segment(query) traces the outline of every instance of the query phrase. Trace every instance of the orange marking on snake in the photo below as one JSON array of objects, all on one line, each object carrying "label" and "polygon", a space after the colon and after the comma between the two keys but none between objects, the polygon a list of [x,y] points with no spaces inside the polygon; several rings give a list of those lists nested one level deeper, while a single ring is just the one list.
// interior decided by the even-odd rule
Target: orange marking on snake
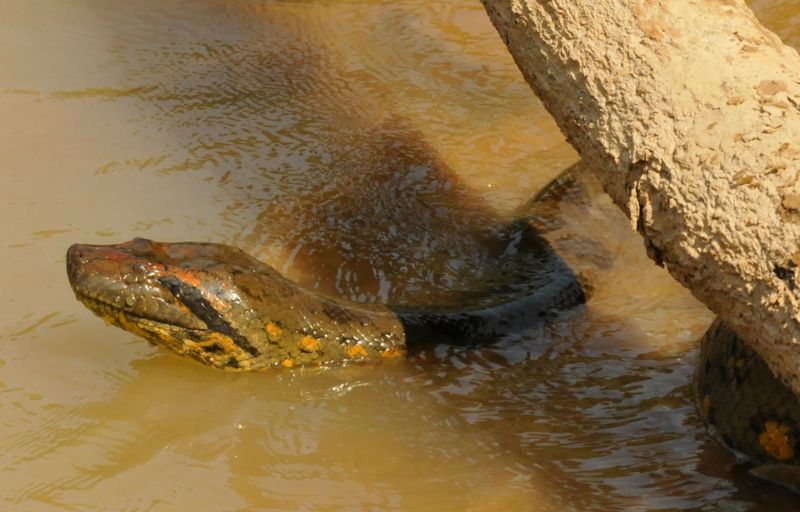
[{"label": "orange marking on snake", "polygon": [[787,426],[774,421],[766,421],[764,430],[759,437],[759,443],[769,455],[778,460],[785,460],[794,457],[794,450],[790,443],[788,435],[791,429]]},{"label": "orange marking on snake", "polygon": [[380,355],[380,357],[386,359],[398,357],[402,356],[406,352],[401,348],[397,347],[393,347],[383,351]]},{"label": "orange marking on snake", "polygon": [[179,269],[172,269],[171,271],[173,275],[186,284],[195,288],[200,291],[201,295],[213,305],[216,310],[220,311],[226,309],[227,304],[226,301],[205,289],[203,282],[199,279],[195,273]]},{"label": "orange marking on snake", "polygon": [[199,289],[202,285],[201,281],[197,277],[194,273],[182,270],[174,269],[173,272],[176,277],[185,283]]},{"label": "orange marking on snake", "polygon": [[272,337],[278,337],[281,333],[281,328],[272,322],[269,322],[266,326],[267,333]]},{"label": "orange marking on snake", "polygon": [[301,341],[301,350],[308,352],[313,352],[319,349],[320,343],[316,338],[309,336],[305,336]]},{"label": "orange marking on snake", "polygon": [[367,351],[363,346],[359,345],[355,345],[347,348],[346,351],[347,355],[352,358],[361,357],[366,357],[369,355]]}]

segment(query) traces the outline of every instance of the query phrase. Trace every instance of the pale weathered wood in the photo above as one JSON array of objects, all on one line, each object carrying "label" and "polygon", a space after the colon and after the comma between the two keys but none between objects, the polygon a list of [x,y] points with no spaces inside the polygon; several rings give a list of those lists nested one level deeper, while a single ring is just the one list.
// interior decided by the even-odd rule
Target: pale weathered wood
[{"label": "pale weathered wood", "polygon": [[762,26],[742,0],[481,0],[526,79],[562,129],[642,236],[649,254],[752,345],[776,373],[800,396],[800,296],[798,292],[800,249],[800,56]]}]

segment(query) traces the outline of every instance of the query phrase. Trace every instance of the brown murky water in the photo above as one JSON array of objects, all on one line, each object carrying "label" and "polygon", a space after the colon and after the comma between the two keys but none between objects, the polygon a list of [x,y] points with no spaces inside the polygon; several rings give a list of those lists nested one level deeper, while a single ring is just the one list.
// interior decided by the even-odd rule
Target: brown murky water
[{"label": "brown murky water", "polygon": [[[592,182],[583,183],[591,199],[573,193],[533,223],[596,288],[589,304],[489,346],[468,348],[440,344],[401,364],[239,375],[216,372],[149,346],[125,332],[103,325],[72,298],[63,269],[63,254],[70,242],[118,242],[138,235],[163,240],[213,240],[240,245],[305,284],[360,300],[453,301],[492,278],[486,250],[500,229],[526,212],[534,193],[577,159],[526,86],[477,2],[405,0],[401,2],[125,1],[0,0],[0,173],[2,177],[0,363],[0,507],[4,510],[454,510],[712,510],[721,501],[753,503],[753,510],[797,510],[800,500],[777,487],[754,480],[706,435],[694,411],[690,391],[697,342],[712,316],[643,256],[640,243]],[[764,0],[753,3],[760,16],[792,44],[800,44],[800,4]]]}]

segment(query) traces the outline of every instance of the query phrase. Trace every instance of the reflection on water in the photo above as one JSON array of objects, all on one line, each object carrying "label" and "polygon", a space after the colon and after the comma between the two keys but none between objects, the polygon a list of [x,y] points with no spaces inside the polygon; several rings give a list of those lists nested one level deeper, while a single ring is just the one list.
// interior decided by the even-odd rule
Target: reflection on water
[{"label": "reflection on water", "polygon": [[[710,508],[720,499],[753,502],[756,510],[793,510],[798,499],[752,478],[707,437],[694,412],[689,389],[697,340],[710,320],[710,314],[643,257],[640,242],[591,180],[580,180],[533,207],[528,199],[577,158],[535,101],[479,6],[454,2],[319,2],[191,1],[79,2],[0,0],[0,82],[2,199],[0,208],[3,308],[0,344],[0,503],[9,510],[662,510]],[[71,296],[63,269],[63,252],[72,241],[116,242],[138,235],[165,240],[211,240],[237,244],[310,286],[364,300],[450,302],[503,276],[511,284],[519,280],[498,261],[508,224],[524,216],[595,289],[589,304],[487,347],[432,346],[397,364],[237,375],[215,372],[160,351],[91,317]],[[788,38],[799,18],[796,6],[763,0],[754,4]]]}]

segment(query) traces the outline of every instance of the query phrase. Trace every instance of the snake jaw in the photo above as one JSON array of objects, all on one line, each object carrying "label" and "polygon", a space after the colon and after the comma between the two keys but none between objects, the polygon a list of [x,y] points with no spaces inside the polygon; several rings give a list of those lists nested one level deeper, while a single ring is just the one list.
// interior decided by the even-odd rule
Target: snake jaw
[{"label": "snake jaw", "polygon": [[204,364],[223,370],[252,370],[255,366],[251,355],[238,348],[231,339],[217,332],[206,328],[198,329],[180,326],[134,315],[124,310],[83,296],[80,301],[88,308],[108,323],[145,338],[153,345],[165,347],[179,354],[188,356]]}]

